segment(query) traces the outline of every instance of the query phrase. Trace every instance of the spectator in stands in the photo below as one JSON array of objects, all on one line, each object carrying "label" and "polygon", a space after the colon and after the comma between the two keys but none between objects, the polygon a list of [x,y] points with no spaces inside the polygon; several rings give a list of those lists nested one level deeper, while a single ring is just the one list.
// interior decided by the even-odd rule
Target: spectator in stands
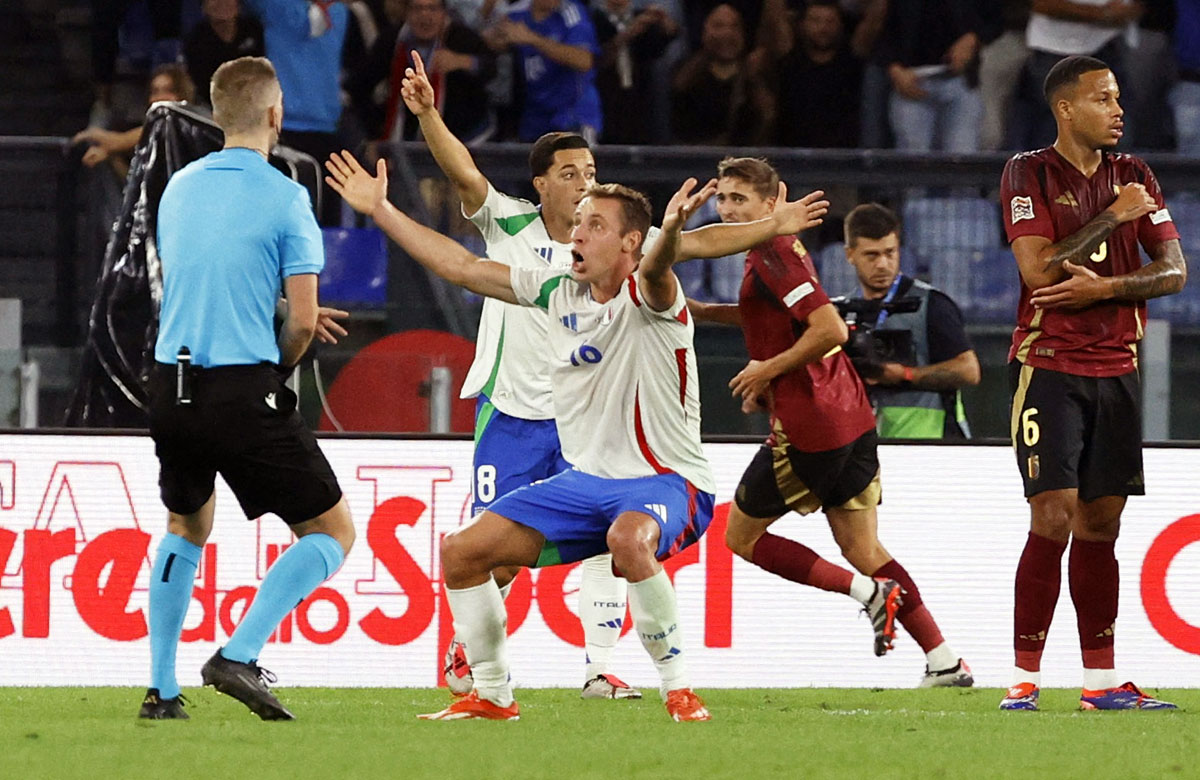
[{"label": "spectator in stands", "polygon": [[210,105],[210,81],[217,68],[224,62],[244,56],[264,56],[263,28],[257,18],[239,12],[239,0],[204,0],[201,6],[203,17],[186,36],[183,46],[184,58],[192,81],[196,88],[196,100],[205,105]]},{"label": "spectator in stands", "polygon": [[1174,117],[1177,151],[1181,154],[1200,158],[1200,4],[1192,0],[1176,0],[1177,16],[1174,38],[1175,50],[1179,71],[1179,79],[1170,92],[1169,98]]},{"label": "spectator in stands", "polygon": [[662,6],[652,5],[635,12],[632,0],[603,0],[593,11],[593,22],[601,49],[596,81],[602,102],[605,126],[602,140],[607,143],[630,144],[645,144],[651,141],[651,128],[647,119],[657,105],[653,101],[650,83],[653,65],[679,31],[678,26]]},{"label": "spectator in stands", "polygon": [[[1044,81],[1051,68],[1064,57],[1070,55],[1088,55],[1102,60],[1109,65],[1119,84],[1124,83],[1124,47],[1121,40],[1123,31],[1134,36],[1135,25],[1145,10],[1144,3],[1131,0],[1032,0],[1032,10],[1026,31],[1026,41],[1031,51],[1027,72],[1027,86],[1033,100],[1039,103]],[[1052,112],[1041,110],[1031,116],[1030,135],[1020,143],[1021,148],[1048,146],[1055,140],[1057,129]]]},{"label": "spectator in stands", "polygon": [[[900,241],[900,221],[893,212],[877,203],[859,205],[847,215],[844,224],[846,258],[856,271],[862,294],[859,317],[859,332],[869,328],[879,343],[892,345],[894,360],[870,360],[851,347],[850,353],[865,382],[876,413],[878,434],[885,438],[970,438],[959,389],[980,382],[980,365],[965,331],[962,314],[950,297],[923,282],[906,276],[899,271]],[[915,312],[884,311],[883,304],[914,299],[918,303]]]},{"label": "spectator in stands", "polygon": [[842,0],[840,7],[850,15],[851,23],[846,29],[854,29],[850,36],[850,48],[853,53],[865,61],[861,88],[860,117],[860,145],[865,148],[887,148],[892,146],[892,137],[887,115],[891,88],[886,69],[880,62],[879,52],[882,48],[881,40],[888,11],[888,0]]},{"label": "spectator in stands", "polygon": [[981,43],[979,55],[979,88],[983,106],[983,114],[980,132],[980,149],[989,151],[1008,148],[1008,130],[1014,102],[1029,56],[1029,50],[1025,42],[1025,35],[1030,9],[1030,0],[1001,0],[999,13],[982,18]]},{"label": "spectator in stands", "polygon": [[[361,35],[346,4],[338,2],[318,2],[314,0],[246,0],[246,6],[262,20],[267,55],[276,69],[287,107],[280,143],[308,154],[318,161],[323,161],[343,147],[337,135],[342,111],[340,76],[344,62],[351,71],[355,58],[362,56]],[[340,222],[341,199],[321,181],[321,212],[317,218],[323,226],[337,226]]]},{"label": "spectator in stands", "polygon": [[[99,127],[88,127],[74,136],[71,142],[89,144],[81,160],[88,167],[94,167],[106,161],[112,163],[114,174],[123,181],[128,170],[129,156],[141,138],[142,128],[141,124],[123,131],[111,130]],[[192,81],[183,66],[176,64],[166,64],[153,69],[149,85],[148,104],[163,101],[176,101],[189,102],[194,99],[195,89]]]},{"label": "spectator in stands", "polygon": [[[92,63],[96,94],[90,124],[101,125],[108,123],[112,109],[112,89],[116,73],[117,60],[121,52],[120,33],[128,12],[135,4],[134,0],[92,0]],[[154,47],[150,59],[153,66],[174,62],[178,58],[180,41],[182,0],[156,0],[146,3],[154,40]]]},{"label": "spectator in stands", "polygon": [[912,151],[974,152],[978,150],[982,103],[977,87],[976,55],[979,43],[978,31],[980,24],[975,0],[890,0],[882,53],[893,89],[889,104],[889,115],[897,149]]},{"label": "spectator in stands", "polygon": [[485,32],[485,39],[497,50],[511,49],[515,52],[516,70],[523,76],[524,98],[519,121],[518,139],[531,143],[546,132],[567,131],[578,133],[594,144],[604,126],[599,94],[595,85],[595,62],[599,51],[591,19],[584,5],[576,0],[530,0],[505,10],[503,18]]},{"label": "spectator in stands", "polygon": [[683,62],[674,75],[671,101],[673,138],[676,143],[711,145],[743,145],[766,144],[774,116],[774,100],[764,79],[766,52],[761,47],[748,54],[742,18],[739,12],[729,4],[721,4],[711,11],[705,21],[700,50]]},{"label": "spectator in stands", "polygon": [[[411,67],[413,50],[421,54],[432,82],[440,113],[453,133],[469,145],[488,139],[494,129],[494,116],[487,111],[486,85],[495,73],[495,56],[477,32],[448,14],[443,0],[408,0],[403,26],[383,31],[367,56],[365,66],[351,80],[350,91],[370,136],[384,140],[411,140],[418,137],[419,126],[399,95],[405,68]],[[381,85],[386,85],[382,107],[374,99]]]},{"label": "spectator in stands", "polygon": [[846,39],[843,17],[836,0],[808,0],[796,27],[795,43],[776,63],[776,92],[778,100],[775,145],[811,148],[853,148],[859,145],[860,132],[859,115],[864,62],[851,51]]},{"label": "spectator in stands", "polygon": [[1122,36],[1122,42],[1125,52],[1123,81],[1119,81],[1122,106],[1125,110],[1123,145],[1126,149],[1171,151],[1175,148],[1170,122],[1163,119],[1170,111],[1168,93],[1177,79],[1177,66],[1172,49],[1172,35],[1175,25],[1175,0],[1139,0],[1146,10],[1137,23],[1136,31]]}]

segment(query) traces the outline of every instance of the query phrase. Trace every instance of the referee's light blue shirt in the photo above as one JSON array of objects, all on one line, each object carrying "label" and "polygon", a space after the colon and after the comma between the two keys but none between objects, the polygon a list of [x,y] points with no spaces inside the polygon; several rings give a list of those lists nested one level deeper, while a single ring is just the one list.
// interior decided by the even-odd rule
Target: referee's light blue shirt
[{"label": "referee's light blue shirt", "polygon": [[236,148],[214,152],[184,167],[170,178],[160,201],[157,232],[163,279],[163,296],[155,358],[159,363],[174,363],[180,347],[188,346],[194,365],[206,367],[278,362],[280,355],[273,326],[276,303],[285,277],[301,274],[318,274],[324,267],[323,241],[306,189],[277,171],[255,150]]}]

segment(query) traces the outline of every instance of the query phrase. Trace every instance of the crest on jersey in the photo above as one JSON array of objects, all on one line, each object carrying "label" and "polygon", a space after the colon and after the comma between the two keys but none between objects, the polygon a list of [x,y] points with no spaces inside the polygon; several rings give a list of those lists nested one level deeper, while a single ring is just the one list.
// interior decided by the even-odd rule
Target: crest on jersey
[{"label": "crest on jersey", "polygon": [[1010,220],[1012,224],[1028,219],[1031,220],[1035,218],[1031,196],[1014,196],[1010,202]]}]

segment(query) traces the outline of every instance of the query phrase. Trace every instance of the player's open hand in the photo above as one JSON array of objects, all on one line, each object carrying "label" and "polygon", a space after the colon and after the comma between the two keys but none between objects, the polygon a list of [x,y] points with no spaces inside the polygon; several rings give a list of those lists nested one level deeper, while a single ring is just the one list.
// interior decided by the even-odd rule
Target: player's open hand
[{"label": "player's open hand", "polygon": [[1041,309],[1080,309],[1112,297],[1111,279],[1100,276],[1089,268],[1066,261],[1062,267],[1069,275],[1067,279],[1051,286],[1034,290],[1031,295],[1031,305]]},{"label": "player's open hand", "polygon": [[796,201],[788,202],[786,184],[780,181],[773,218],[776,224],[776,235],[793,235],[822,224],[824,215],[828,212],[830,202],[824,199],[824,192],[820,190],[814,191]]},{"label": "player's open hand", "polygon": [[422,114],[435,108],[435,94],[422,59],[419,53],[414,50],[412,54],[413,66],[406,69],[401,85],[401,96],[409,110],[418,117]]},{"label": "player's open hand", "polygon": [[1120,223],[1133,221],[1147,214],[1157,211],[1159,207],[1153,196],[1149,194],[1144,185],[1137,183],[1133,183],[1121,187],[1117,196],[1113,203],[1109,206],[1108,211],[1114,214]]},{"label": "player's open hand", "polygon": [[675,232],[680,231],[689,218],[716,192],[717,183],[716,179],[711,179],[702,187],[697,189],[698,180],[693,177],[689,177],[670,199],[665,210],[662,228],[663,232]]},{"label": "player's open hand", "polygon": [[338,338],[346,336],[349,332],[336,320],[344,320],[350,316],[349,312],[333,308],[321,306],[318,310],[318,318],[315,333],[316,338],[323,343],[332,344],[338,344]]},{"label": "player's open hand", "polygon": [[364,169],[353,155],[344,149],[341,153],[333,153],[325,164],[329,174],[324,180],[348,203],[358,212],[370,215],[386,200],[387,186],[387,174],[386,161],[380,158],[376,165],[376,175],[373,176]]},{"label": "player's open hand", "polygon": [[744,403],[748,401],[757,404],[761,404],[760,398],[766,395],[770,387],[770,383],[775,375],[768,364],[763,361],[751,360],[743,370],[733,377],[729,383],[733,396],[742,398]]}]

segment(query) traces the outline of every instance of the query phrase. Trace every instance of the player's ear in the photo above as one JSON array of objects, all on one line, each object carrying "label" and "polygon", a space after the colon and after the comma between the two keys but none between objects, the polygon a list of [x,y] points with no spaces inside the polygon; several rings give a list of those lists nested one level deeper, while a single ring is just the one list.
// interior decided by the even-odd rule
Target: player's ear
[{"label": "player's ear", "polygon": [[534,188],[540,195],[544,195],[546,190],[546,176],[534,176],[532,181]]}]

